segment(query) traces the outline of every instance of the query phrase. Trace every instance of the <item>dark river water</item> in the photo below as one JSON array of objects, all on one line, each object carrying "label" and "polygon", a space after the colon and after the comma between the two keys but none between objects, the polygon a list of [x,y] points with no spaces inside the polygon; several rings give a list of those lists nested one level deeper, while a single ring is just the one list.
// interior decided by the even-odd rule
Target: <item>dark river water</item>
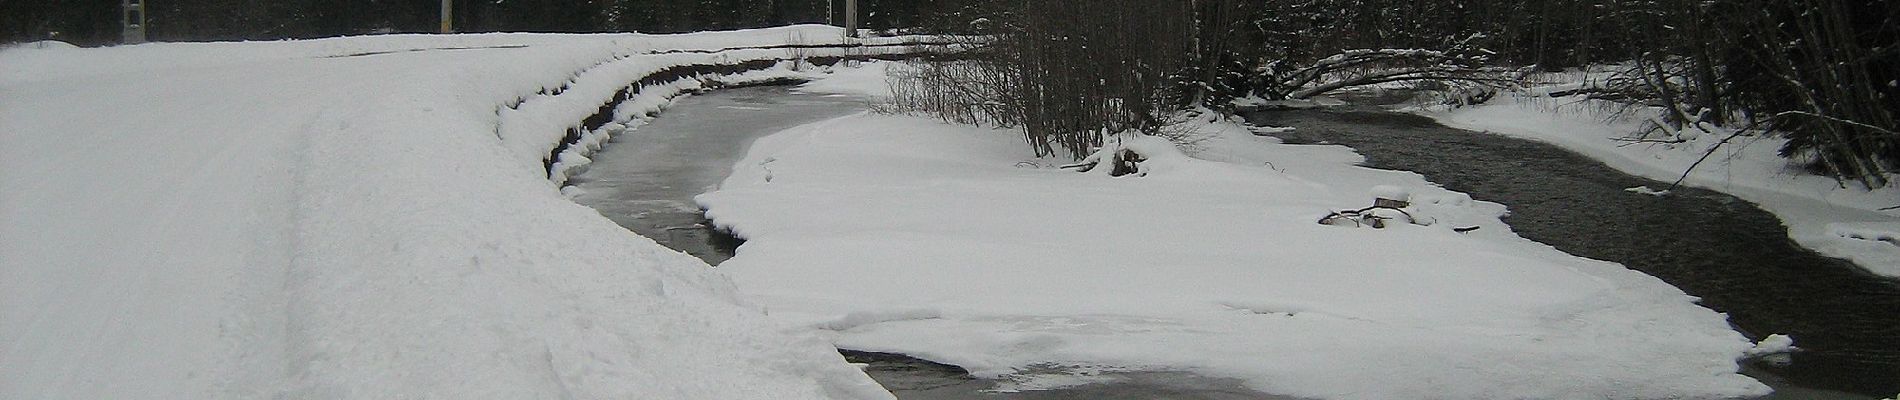
[{"label": "dark river water", "polygon": [[[1658,277],[1704,299],[1703,304],[1729,314],[1735,325],[1754,339],[1769,333],[1788,333],[1804,351],[1787,364],[1750,363],[1748,373],[1778,388],[1772,399],[1865,399],[1900,393],[1900,283],[1865,274],[1845,261],[1823,257],[1794,245],[1776,218],[1741,200],[1704,190],[1679,189],[1667,198],[1633,194],[1622,189],[1644,184],[1657,189],[1667,184],[1623,174],[1593,161],[1548,145],[1442,127],[1420,117],[1362,109],[1262,111],[1247,115],[1255,123],[1298,128],[1279,135],[1291,143],[1338,143],[1359,149],[1372,167],[1415,171],[1448,188],[1511,207],[1508,221],[1519,234],[1577,255],[1617,262]],[[709,229],[692,198],[717,186],[753,139],[790,127],[862,111],[865,103],[859,98],[794,93],[782,86],[725,90],[683,98],[652,123],[614,138],[571,183],[584,191],[574,198],[632,231],[715,264],[730,258],[739,242]],[[903,399],[1279,399],[1248,390],[1235,381],[1164,372],[1119,374],[1116,381],[1055,390],[1012,393],[986,392],[999,382],[972,378],[962,369],[899,355],[844,350],[847,359],[869,365],[866,372]]]},{"label": "dark river water", "polygon": [[614,137],[596,153],[585,171],[570,178],[569,184],[584,190],[574,201],[590,207],[629,230],[716,265],[731,257],[738,241],[709,228],[692,197],[712,190],[727,176],[754,139],[795,126],[864,111],[864,100],[851,97],[793,93],[784,87],[753,87],[722,90],[684,97],[650,123]]},{"label": "dark river water", "polygon": [[1876,277],[1843,260],[1821,256],[1792,242],[1780,220],[1750,203],[1709,190],[1679,188],[1662,197],[1630,193],[1623,189],[1643,185],[1660,190],[1669,184],[1620,173],[1601,163],[1550,145],[1443,127],[1423,117],[1359,108],[1259,111],[1246,116],[1255,124],[1294,127],[1294,131],[1274,134],[1290,143],[1329,143],[1350,146],[1368,158],[1367,167],[1414,171],[1449,189],[1509,206],[1508,224],[1522,236],[1579,256],[1617,262],[1661,279],[1703,300],[1701,304],[1729,315],[1733,325],[1755,340],[1772,333],[1789,334],[1802,349],[1786,365],[1758,362],[1748,365],[1751,374],[1778,387],[1780,398],[1864,398],[1900,394],[1900,281]]}]

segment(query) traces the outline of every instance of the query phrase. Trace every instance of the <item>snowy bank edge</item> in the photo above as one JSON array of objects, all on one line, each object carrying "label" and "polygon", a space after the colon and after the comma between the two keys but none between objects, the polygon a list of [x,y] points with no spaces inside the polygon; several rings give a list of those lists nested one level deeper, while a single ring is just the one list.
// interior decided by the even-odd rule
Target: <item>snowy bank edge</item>
[{"label": "snowy bank edge", "polygon": [[[1746,176],[1738,179],[1718,178],[1709,172],[1723,167],[1711,164],[1700,166],[1683,181],[1684,185],[1725,193],[1755,204],[1780,219],[1787,229],[1788,236],[1801,246],[1830,256],[1849,260],[1866,272],[1891,278],[1900,278],[1900,247],[1856,238],[1842,232],[1838,227],[1872,222],[1893,229],[1900,229],[1900,217],[1893,211],[1876,210],[1875,198],[1900,198],[1900,186],[1871,191],[1849,188],[1810,190],[1833,180],[1818,176]],[[1566,111],[1542,109],[1532,103],[1558,99],[1539,95],[1534,91],[1499,97],[1491,103],[1460,108],[1430,107],[1409,107],[1399,110],[1427,117],[1442,125],[1454,128],[1489,133],[1550,144],[1603,163],[1622,172],[1664,182],[1672,182],[1683,177],[1682,166],[1663,159],[1662,150],[1647,151],[1624,147],[1618,140],[1632,133],[1634,126],[1614,123],[1602,118],[1560,114]],[[1498,112],[1510,114],[1512,121],[1489,121],[1468,116],[1475,112]],[[1775,143],[1750,143],[1751,151],[1759,152]],[[1595,111],[1577,111],[1587,114]]]}]

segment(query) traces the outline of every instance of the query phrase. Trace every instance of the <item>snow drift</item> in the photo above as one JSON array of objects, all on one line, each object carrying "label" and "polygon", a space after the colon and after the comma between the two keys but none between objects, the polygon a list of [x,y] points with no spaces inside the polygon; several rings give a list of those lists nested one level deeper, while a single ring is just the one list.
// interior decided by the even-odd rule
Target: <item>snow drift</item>
[{"label": "snow drift", "polygon": [[[1058,169],[1064,161],[1032,158],[1013,131],[946,125],[927,118],[862,114],[794,128],[757,141],[719,190],[698,197],[715,223],[748,240],[721,268],[786,324],[831,330],[840,348],[909,354],[1031,387],[1082,381],[1065,376],[1118,371],[1177,371],[1245,381],[1253,390],[1300,397],[1349,399],[1724,398],[1764,394],[1769,388],[1737,372],[1737,360],[1754,345],[1729,327],[1725,318],[1664,282],[1616,264],[1576,257],[1518,237],[1498,219],[1505,208],[1440,188],[1415,174],[1357,167],[1362,158],[1341,146],[1286,146],[1220,119],[1200,121],[1204,151],[1189,157],[1150,137],[1122,142],[1147,157],[1138,173],[1117,177]],[[1395,187],[1409,191],[1410,213],[1431,225],[1395,224],[1381,229],[1316,225],[1329,210],[1363,207]]]},{"label": "snow drift", "polygon": [[890,397],[819,338],[776,328],[701,262],[626,232],[593,211],[565,200],[547,178],[543,159],[573,125],[644,73],[673,65],[787,57],[790,38],[837,38],[834,28],[806,26],[690,35],[403,35],[257,43],[150,44],[99,49],[17,48],[0,51],[0,257],[0,398],[864,398]]}]

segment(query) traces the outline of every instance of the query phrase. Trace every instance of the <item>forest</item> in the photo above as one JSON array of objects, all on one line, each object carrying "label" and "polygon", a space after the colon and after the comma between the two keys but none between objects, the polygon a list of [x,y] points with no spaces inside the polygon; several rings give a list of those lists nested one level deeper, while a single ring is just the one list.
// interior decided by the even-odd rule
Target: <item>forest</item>
[{"label": "forest", "polygon": [[[801,23],[826,23],[829,17],[843,22],[843,0],[835,0],[835,8],[825,0],[453,0],[455,25],[457,32],[629,32],[668,33],[761,27]],[[146,0],[149,39],[162,41],[259,40],[384,33],[433,33],[438,29],[440,3],[434,0]],[[120,1],[101,0],[0,0],[0,43],[52,38],[84,46],[116,43],[120,34]],[[867,27],[903,27],[920,25],[923,16],[938,14],[938,10],[951,9],[971,1],[861,0]]]},{"label": "forest", "polygon": [[[911,105],[957,120],[1021,126],[1038,153],[1081,156],[1099,143],[1101,130],[1131,129],[1158,132],[1167,113],[1195,106],[1220,107],[1227,99],[1248,96],[1276,99],[1301,98],[1351,86],[1415,80],[1453,93],[1502,89],[1533,72],[1592,66],[1618,69],[1614,77],[1578,90],[1598,98],[1665,110],[1660,133],[1717,126],[1790,137],[1782,153],[1848,185],[1883,188],[1900,164],[1900,22],[1900,8],[1890,0],[1164,0],[1041,1],[1037,0],[862,0],[864,27],[872,30],[963,34],[970,39],[968,61],[925,68],[913,82]],[[455,25],[460,32],[679,32],[842,20],[843,6],[820,0],[456,0]],[[151,0],[146,3],[149,38],[160,41],[250,40],[434,31],[438,2],[354,0]],[[111,45],[119,34],[119,2],[63,0],[30,2],[8,0],[0,5],[0,43],[52,39],[83,45]]]}]

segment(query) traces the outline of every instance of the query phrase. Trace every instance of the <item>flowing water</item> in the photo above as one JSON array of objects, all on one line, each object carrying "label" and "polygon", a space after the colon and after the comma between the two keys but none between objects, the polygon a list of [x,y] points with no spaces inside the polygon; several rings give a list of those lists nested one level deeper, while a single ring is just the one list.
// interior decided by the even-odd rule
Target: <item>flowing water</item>
[{"label": "flowing water", "polygon": [[[1658,188],[1664,184],[1620,173],[1601,164],[1548,145],[1442,127],[1420,117],[1363,109],[1342,109],[1251,112],[1254,122],[1298,128],[1280,135],[1291,143],[1339,143],[1357,148],[1373,167],[1415,171],[1448,188],[1511,207],[1508,221],[1519,234],[1577,255],[1619,262],[1663,279],[1704,300],[1703,304],[1729,314],[1737,327],[1752,336],[1786,332],[1805,349],[1788,364],[1751,363],[1749,373],[1777,387],[1776,399],[1863,399],[1900,392],[1900,283],[1864,274],[1845,261],[1823,257],[1794,245],[1776,218],[1743,201],[1705,190],[1682,189],[1662,198],[1623,191],[1638,184]],[[851,97],[798,94],[779,86],[725,90],[684,98],[654,122],[614,138],[571,183],[584,191],[575,199],[634,232],[716,264],[732,256],[738,241],[710,229],[691,197],[717,186],[753,139],[793,126],[862,111],[863,100]],[[867,364],[868,373],[903,399],[1097,399],[1101,398],[1270,399],[1274,397],[1247,390],[1237,382],[1163,371],[1119,374],[1114,381],[1055,390],[1006,393],[987,392],[1002,382],[974,378],[962,369],[899,355],[845,350],[846,359]]]},{"label": "flowing water", "polygon": [[585,171],[572,177],[568,183],[584,191],[574,201],[592,208],[627,229],[715,265],[731,257],[739,241],[708,227],[693,197],[714,189],[728,174],[754,139],[794,126],[864,111],[864,100],[848,96],[796,94],[783,87],[764,86],[721,90],[682,98],[651,123],[613,137],[596,155]]},{"label": "flowing water", "polygon": [[1843,260],[1821,256],[1794,243],[1776,217],[1743,200],[1708,190],[1679,188],[1662,197],[1630,193],[1623,189],[1643,185],[1660,190],[1669,184],[1623,174],[1603,164],[1547,144],[1448,128],[1421,117],[1359,107],[1255,112],[1246,116],[1255,124],[1295,127],[1294,131],[1274,134],[1290,143],[1330,143],[1350,146],[1367,158],[1366,166],[1417,172],[1446,188],[1510,207],[1506,222],[1520,235],[1576,255],[1617,262],[1659,278],[1703,299],[1701,304],[1728,314],[1734,325],[1755,340],[1772,333],[1790,334],[1802,349],[1785,366],[1761,361],[1747,365],[1751,374],[1776,386],[1782,398],[1862,398],[1900,394],[1900,281],[1874,276]]},{"label": "flowing water", "polygon": [[[583,191],[573,200],[593,208],[625,228],[674,249],[686,252],[715,265],[733,256],[739,241],[709,227],[692,197],[713,189],[725,178],[753,140],[790,127],[866,110],[865,100],[848,96],[799,94],[782,87],[753,87],[721,90],[679,99],[660,119],[617,136],[595,154],[588,168],[568,181]],[[990,392],[1005,382],[975,378],[960,368],[901,355],[841,350],[849,361],[866,364],[866,372],[903,400],[958,399],[1037,400],[1127,398],[1154,399],[1284,399],[1247,390],[1237,380],[1209,378],[1179,372],[1132,372],[1107,374],[1111,381],[1051,390],[1012,392]]]}]

